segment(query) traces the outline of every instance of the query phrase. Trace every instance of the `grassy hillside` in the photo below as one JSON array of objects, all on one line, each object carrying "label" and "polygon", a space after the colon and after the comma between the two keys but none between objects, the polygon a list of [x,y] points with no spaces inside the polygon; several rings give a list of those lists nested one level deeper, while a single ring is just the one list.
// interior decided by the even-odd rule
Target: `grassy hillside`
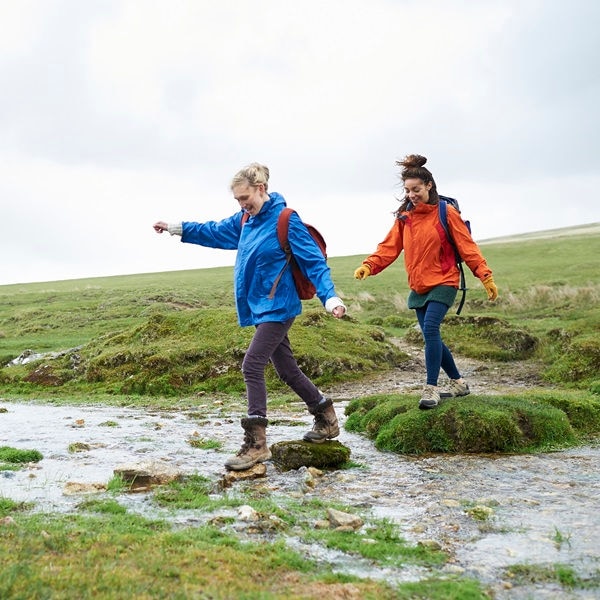
[{"label": "grassy hillside", "polygon": [[[0,393],[25,395],[99,393],[161,395],[182,395],[205,391],[240,392],[244,386],[238,369],[253,329],[237,327],[232,299],[232,271],[231,267],[198,270],[0,286]],[[461,316],[448,319],[444,326],[444,338],[460,353],[474,357],[505,361],[534,359],[543,362],[545,378],[566,387],[597,387],[600,368],[600,262],[600,237],[595,231],[571,234],[566,230],[549,237],[487,243],[482,247],[497,281],[501,298],[494,304],[487,303],[482,285],[468,273],[469,293]],[[329,261],[337,288],[349,307],[349,318],[339,321],[324,316],[318,300],[305,303],[305,313],[292,330],[292,340],[303,368],[322,385],[335,381],[354,379],[400,364],[404,358],[390,341],[390,336],[414,336],[414,314],[406,308],[407,285],[402,258],[381,274],[360,282],[352,277],[363,256],[333,257]],[[50,361],[49,357],[18,366],[3,366],[26,351],[62,353]],[[273,372],[270,385],[278,385]]]}]

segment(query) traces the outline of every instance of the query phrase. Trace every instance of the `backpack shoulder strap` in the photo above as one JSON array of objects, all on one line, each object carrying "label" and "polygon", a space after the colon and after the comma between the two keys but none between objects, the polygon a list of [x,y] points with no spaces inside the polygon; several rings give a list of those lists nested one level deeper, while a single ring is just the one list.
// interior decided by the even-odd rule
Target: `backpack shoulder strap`
[{"label": "backpack shoulder strap", "polygon": [[288,236],[289,226],[289,222],[291,214],[295,212],[293,209],[287,207],[283,209],[278,218],[277,227],[277,234],[280,245],[286,254],[291,254],[291,249],[289,243]]},{"label": "backpack shoulder strap", "polygon": [[443,228],[445,232],[449,242],[454,246],[454,242],[450,234],[448,226],[447,213],[447,201],[440,199],[438,205],[438,211],[440,223]]},{"label": "backpack shoulder strap", "polygon": [[466,291],[466,283],[464,271],[458,250],[450,233],[447,218],[447,202],[440,198],[438,205],[439,219],[448,240],[454,250],[457,264],[460,274],[460,285],[459,290],[462,291],[462,296],[456,314],[459,315],[462,310],[465,301]]}]

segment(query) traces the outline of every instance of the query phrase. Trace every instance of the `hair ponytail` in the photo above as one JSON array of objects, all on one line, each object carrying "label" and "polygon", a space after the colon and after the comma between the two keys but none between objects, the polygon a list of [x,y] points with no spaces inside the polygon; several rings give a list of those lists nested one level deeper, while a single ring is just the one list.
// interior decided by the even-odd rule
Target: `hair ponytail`
[{"label": "hair ponytail", "polygon": [[[439,200],[435,181],[430,171],[424,166],[427,162],[427,158],[418,154],[411,154],[404,157],[402,160],[396,161],[396,165],[402,168],[400,175],[403,183],[406,179],[416,178],[422,180],[425,184],[430,183],[432,184],[429,194],[429,204],[437,204]],[[410,209],[412,206],[408,198],[405,194],[400,200],[401,204],[395,213],[397,217],[403,212]]]}]

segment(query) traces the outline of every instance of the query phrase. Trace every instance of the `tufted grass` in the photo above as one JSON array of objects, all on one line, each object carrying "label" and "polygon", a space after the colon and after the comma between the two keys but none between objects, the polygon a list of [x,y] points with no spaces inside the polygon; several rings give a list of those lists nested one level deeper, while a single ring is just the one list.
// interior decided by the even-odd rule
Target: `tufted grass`
[{"label": "tufted grass", "polygon": [[410,396],[381,395],[355,399],[346,408],[346,430],[363,433],[373,440],[378,449],[413,455],[436,452],[457,453],[510,453],[555,450],[575,446],[600,435],[600,400],[593,394],[582,392],[547,391],[498,396],[475,396],[445,400],[435,410],[425,411],[418,410],[418,398]]}]

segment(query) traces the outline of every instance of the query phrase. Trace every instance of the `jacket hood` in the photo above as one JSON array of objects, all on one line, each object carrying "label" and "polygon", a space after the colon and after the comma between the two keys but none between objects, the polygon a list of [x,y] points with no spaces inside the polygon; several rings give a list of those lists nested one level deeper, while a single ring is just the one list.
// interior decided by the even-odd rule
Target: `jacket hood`
[{"label": "jacket hood", "polygon": [[273,192],[268,194],[269,200],[264,203],[259,212],[256,216],[259,217],[262,215],[266,215],[280,206],[285,208],[286,202],[283,196],[277,192]]}]

